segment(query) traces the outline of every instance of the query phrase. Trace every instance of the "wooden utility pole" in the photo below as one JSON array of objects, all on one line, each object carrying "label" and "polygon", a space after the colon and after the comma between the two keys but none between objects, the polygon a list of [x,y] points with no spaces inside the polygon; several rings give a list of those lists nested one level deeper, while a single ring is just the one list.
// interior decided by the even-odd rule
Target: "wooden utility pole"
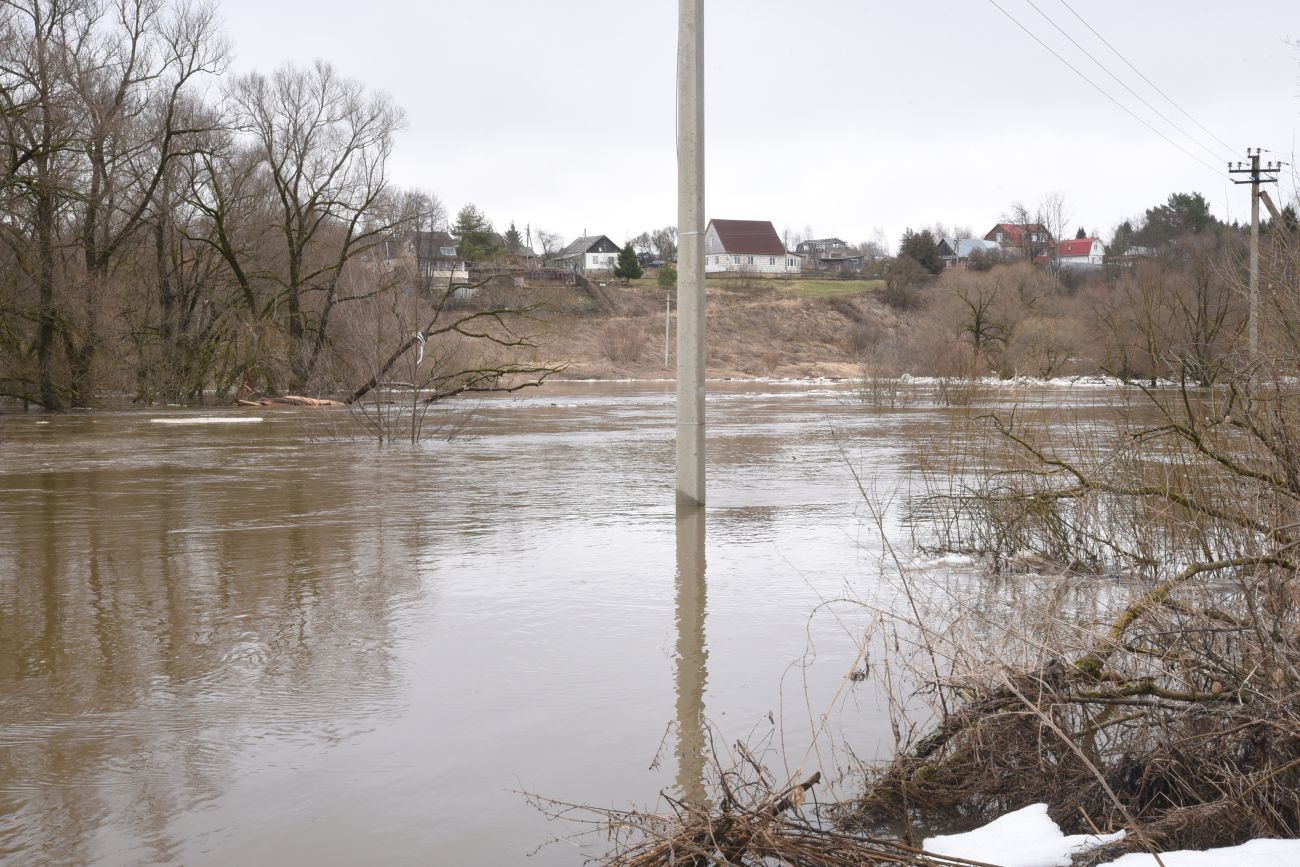
[{"label": "wooden utility pole", "polygon": [[701,507],[705,501],[705,300],[703,242],[704,222],[704,135],[703,0],[679,0],[679,33],[677,79],[678,218],[678,317],[676,462],[677,504]]},{"label": "wooden utility pole", "polygon": [[1245,167],[1238,161],[1235,168],[1229,163],[1228,168],[1229,174],[1249,174],[1249,180],[1233,180],[1237,184],[1249,183],[1251,187],[1251,235],[1249,259],[1248,320],[1248,340],[1251,363],[1258,359],[1258,316],[1259,302],[1258,294],[1259,272],[1259,212],[1261,196],[1261,184],[1277,182],[1276,178],[1262,177],[1261,172],[1276,172],[1281,168],[1281,164],[1270,163],[1262,169],[1260,164],[1261,148],[1247,149],[1247,155],[1250,159],[1250,165]]}]

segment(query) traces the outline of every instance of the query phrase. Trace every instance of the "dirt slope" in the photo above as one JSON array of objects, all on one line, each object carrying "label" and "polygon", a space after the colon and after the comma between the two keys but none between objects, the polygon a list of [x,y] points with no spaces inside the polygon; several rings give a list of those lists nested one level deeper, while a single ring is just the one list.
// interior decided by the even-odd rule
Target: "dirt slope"
[{"label": "dirt slope", "polygon": [[[858,375],[858,363],[865,348],[902,327],[898,315],[875,299],[875,284],[862,282],[822,285],[777,283],[751,279],[748,283],[709,283],[707,309],[708,377],[844,377]],[[663,359],[665,290],[645,280],[633,286],[605,286],[602,305],[587,297],[554,292],[544,301],[536,331],[545,359],[569,362],[565,376],[576,379],[651,378],[671,377],[676,348],[676,312],[670,318],[670,369],[665,370]]]}]

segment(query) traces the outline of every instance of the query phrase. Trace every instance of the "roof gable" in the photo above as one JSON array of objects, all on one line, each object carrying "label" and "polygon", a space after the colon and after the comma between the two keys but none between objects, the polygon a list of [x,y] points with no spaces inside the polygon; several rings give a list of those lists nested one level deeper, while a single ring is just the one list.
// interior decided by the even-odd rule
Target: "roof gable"
[{"label": "roof gable", "polygon": [[432,231],[418,231],[412,234],[417,256],[421,259],[454,258],[458,253],[458,246],[454,238],[448,232],[440,230]]},{"label": "roof gable", "polygon": [[996,240],[996,233],[1001,232],[1006,236],[1004,240],[1014,244],[1022,243],[1025,232],[1046,234],[1050,239],[1050,234],[1042,223],[1022,224],[1000,223],[986,234],[985,240]]},{"label": "roof gable", "polygon": [[1093,238],[1086,238],[1084,239],[1071,239],[1060,242],[1058,249],[1059,256],[1066,257],[1082,257],[1091,255],[1094,243],[1099,239]]},{"label": "roof gable", "polygon": [[770,221],[736,220],[715,219],[710,221],[709,226],[715,231],[724,251],[728,253],[741,253],[780,256],[786,255],[786,250],[783,242]]},{"label": "roof gable", "polygon": [[556,254],[554,258],[563,258],[581,255],[591,252],[619,252],[621,248],[604,235],[579,237]]}]

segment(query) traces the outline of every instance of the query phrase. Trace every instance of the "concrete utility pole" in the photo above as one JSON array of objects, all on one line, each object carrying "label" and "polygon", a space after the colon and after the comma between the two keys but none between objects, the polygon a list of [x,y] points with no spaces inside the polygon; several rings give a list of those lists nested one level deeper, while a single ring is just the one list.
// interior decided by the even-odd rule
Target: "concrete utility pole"
[{"label": "concrete utility pole", "polygon": [[1245,168],[1241,162],[1237,162],[1235,169],[1232,163],[1228,163],[1229,174],[1249,174],[1249,180],[1232,181],[1237,184],[1251,183],[1251,237],[1249,259],[1249,289],[1248,338],[1250,358],[1253,363],[1258,358],[1258,312],[1259,304],[1258,293],[1259,271],[1259,208],[1262,193],[1260,187],[1262,183],[1277,183],[1276,178],[1263,178],[1260,171],[1275,172],[1281,168],[1281,164],[1270,163],[1262,169],[1260,163],[1261,150],[1247,148],[1247,154],[1250,159],[1250,166]]},{"label": "concrete utility pole", "polygon": [[676,615],[677,633],[676,656],[676,705],[678,726],[676,755],[678,763],[677,787],[683,800],[692,806],[705,807],[709,805],[704,783],[706,750],[704,692],[707,679],[707,649],[705,627],[707,592],[705,551],[706,513],[702,508],[678,509],[676,527]]},{"label": "concrete utility pole", "polygon": [[671,295],[666,293],[665,302],[664,336],[663,343],[664,365],[665,370],[669,368],[670,362],[669,344],[670,336]]},{"label": "concrete utility pole", "polygon": [[678,313],[676,471],[678,505],[703,506],[705,499],[705,312],[703,239],[704,225],[704,137],[703,0],[679,0],[679,37],[677,74],[678,220]]}]

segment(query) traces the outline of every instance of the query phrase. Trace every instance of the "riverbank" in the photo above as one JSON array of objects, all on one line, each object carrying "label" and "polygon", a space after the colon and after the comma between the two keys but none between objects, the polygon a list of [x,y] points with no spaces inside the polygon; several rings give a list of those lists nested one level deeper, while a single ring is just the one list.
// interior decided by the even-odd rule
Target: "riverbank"
[{"label": "riverbank", "polygon": [[[707,375],[712,378],[844,378],[860,376],[864,352],[872,343],[905,327],[904,318],[878,300],[881,281],[710,279],[706,309],[708,352]],[[674,376],[676,349],[676,316],[674,295],[648,279],[597,287],[598,301],[579,291],[550,290],[539,295],[537,337],[544,359],[567,365],[560,377],[578,380],[651,380]],[[673,306],[668,316],[668,365],[664,363],[665,299]]]}]

